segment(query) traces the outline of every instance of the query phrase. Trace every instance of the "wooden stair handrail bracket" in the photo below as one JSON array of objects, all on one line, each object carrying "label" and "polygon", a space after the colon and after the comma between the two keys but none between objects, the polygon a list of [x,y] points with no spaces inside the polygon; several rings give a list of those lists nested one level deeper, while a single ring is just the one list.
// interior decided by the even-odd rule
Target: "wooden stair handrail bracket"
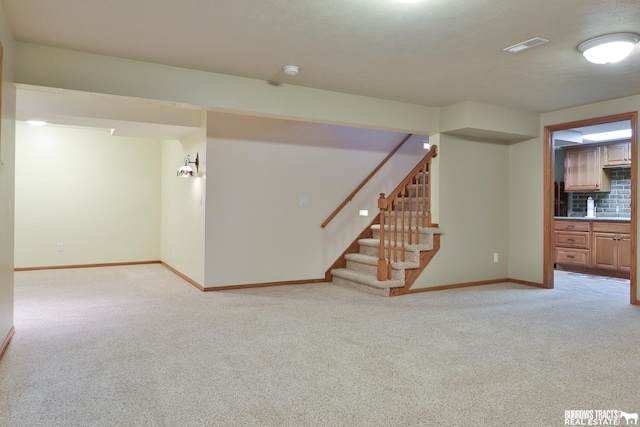
[{"label": "wooden stair handrail bracket", "polygon": [[[419,245],[419,228],[432,227],[431,216],[431,185],[427,185],[432,159],[437,156],[437,146],[433,146],[427,154],[388,197],[382,192],[378,201],[380,230],[379,257],[377,265],[377,280],[384,281],[391,279],[391,262],[405,262],[405,255],[406,245],[414,242]],[[408,227],[404,224],[408,213]],[[413,188],[416,191],[413,198],[411,193]],[[415,217],[415,225],[411,218]],[[416,201],[412,205],[412,200]]]},{"label": "wooden stair handrail bracket", "polygon": [[352,192],[332,213],[322,224],[321,227],[324,229],[334,217],[338,214],[369,181],[388,161],[414,134],[407,134],[406,136],[390,153]]}]

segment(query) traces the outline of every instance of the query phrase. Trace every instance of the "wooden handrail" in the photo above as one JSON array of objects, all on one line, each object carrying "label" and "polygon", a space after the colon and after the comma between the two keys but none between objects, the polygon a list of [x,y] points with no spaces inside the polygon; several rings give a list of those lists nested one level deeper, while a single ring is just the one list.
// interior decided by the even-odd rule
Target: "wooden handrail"
[{"label": "wooden handrail", "polygon": [[437,157],[438,152],[438,148],[434,145],[421,161],[416,166],[407,176],[386,198],[391,199],[395,198],[412,180],[420,171],[424,165],[428,163],[432,158]]},{"label": "wooden handrail", "polygon": [[[437,146],[433,146],[427,154],[387,198],[383,192],[378,200],[380,229],[379,246],[379,257],[377,265],[377,277],[379,281],[385,281],[391,279],[391,262],[405,262],[405,245],[420,244],[420,228],[431,227],[431,184],[429,175],[431,171],[431,160],[437,156]],[[407,228],[405,226],[405,214],[409,215]],[[412,200],[415,200],[415,211],[412,205]],[[404,205],[408,203],[408,211]],[[412,196],[411,191],[416,191]]]},{"label": "wooden handrail", "polygon": [[402,146],[407,141],[408,141],[413,134],[408,134],[390,153],[356,188],[334,211],[322,224],[321,227],[325,228],[328,224],[353,198],[366,184]]}]

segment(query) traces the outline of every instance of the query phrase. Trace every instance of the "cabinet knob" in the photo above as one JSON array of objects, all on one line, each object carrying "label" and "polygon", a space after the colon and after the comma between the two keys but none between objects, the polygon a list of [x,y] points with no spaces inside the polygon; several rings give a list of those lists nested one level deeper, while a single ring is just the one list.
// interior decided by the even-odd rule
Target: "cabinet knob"
[{"label": "cabinet knob", "polygon": [[576,258],[572,255],[568,255],[567,258],[572,259]]}]

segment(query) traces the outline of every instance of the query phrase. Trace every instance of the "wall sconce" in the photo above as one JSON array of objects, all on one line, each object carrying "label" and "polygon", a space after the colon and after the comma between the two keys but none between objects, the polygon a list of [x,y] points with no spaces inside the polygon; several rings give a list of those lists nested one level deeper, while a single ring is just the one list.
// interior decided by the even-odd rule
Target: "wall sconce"
[{"label": "wall sconce", "polygon": [[190,161],[190,158],[188,154],[184,161],[184,166],[180,167],[178,171],[177,172],[177,176],[188,177],[193,176],[193,171],[189,164],[195,164],[196,170],[196,174],[198,173],[199,167],[199,155],[197,152],[195,161]]}]

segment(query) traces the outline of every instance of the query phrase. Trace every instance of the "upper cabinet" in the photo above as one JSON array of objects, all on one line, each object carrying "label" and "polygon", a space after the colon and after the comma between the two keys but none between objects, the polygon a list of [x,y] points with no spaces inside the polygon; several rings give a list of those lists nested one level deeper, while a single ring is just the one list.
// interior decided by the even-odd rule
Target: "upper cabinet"
[{"label": "upper cabinet", "polygon": [[604,162],[603,167],[631,167],[631,144],[628,140],[627,142],[620,142],[604,145],[603,146],[603,150]]},{"label": "upper cabinet", "polygon": [[581,192],[610,191],[611,187],[611,181],[609,172],[604,169],[603,155],[604,147],[597,145],[587,145],[589,146],[571,147],[565,149],[565,175],[564,179],[566,192]]}]

